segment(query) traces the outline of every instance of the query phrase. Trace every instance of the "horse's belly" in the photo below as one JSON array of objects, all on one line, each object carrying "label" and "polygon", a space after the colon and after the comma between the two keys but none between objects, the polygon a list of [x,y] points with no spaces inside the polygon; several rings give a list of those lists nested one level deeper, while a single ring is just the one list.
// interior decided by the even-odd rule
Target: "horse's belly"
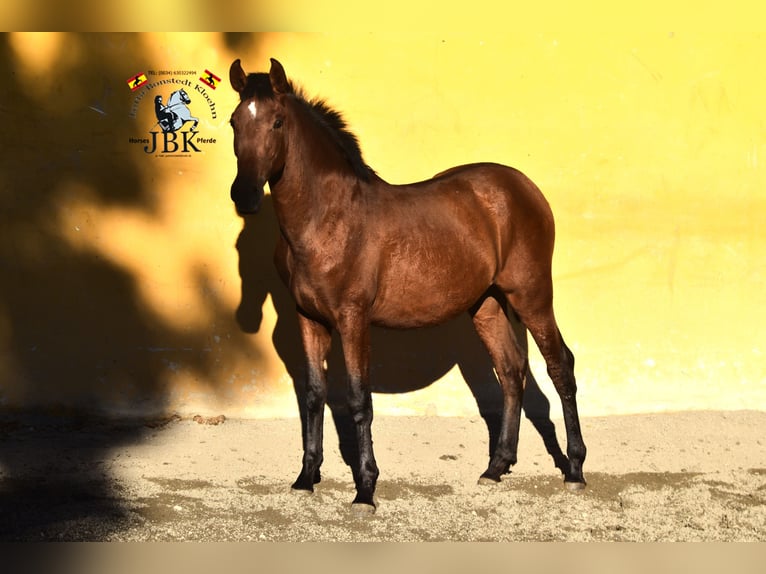
[{"label": "horse's belly", "polygon": [[394,328],[413,328],[440,324],[468,310],[483,294],[491,285],[491,272],[478,265],[462,265],[449,270],[426,269],[419,273],[401,270],[397,273],[389,273],[381,278],[376,299],[372,308],[372,322],[377,325]]}]

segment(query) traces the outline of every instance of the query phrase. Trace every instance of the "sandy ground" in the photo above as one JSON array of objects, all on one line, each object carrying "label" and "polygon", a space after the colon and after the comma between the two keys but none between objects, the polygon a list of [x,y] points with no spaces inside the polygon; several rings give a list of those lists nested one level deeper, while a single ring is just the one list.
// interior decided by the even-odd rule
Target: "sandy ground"
[{"label": "sandy ground", "polygon": [[[766,541],[766,413],[757,411],[731,412],[689,412],[582,419],[583,431],[589,452],[585,467],[588,489],[578,493],[567,492],[538,431],[526,418],[522,422],[519,462],[501,484],[491,487],[476,484],[487,463],[489,429],[483,418],[377,417],[373,425],[376,453],[381,472],[377,490],[378,508],[373,516],[359,517],[352,512],[353,484],[349,467],[344,463],[333,418],[326,417],[324,477],[313,495],[299,495],[288,489],[301,464],[299,419],[194,421],[190,417],[155,421],[104,421],[36,416],[7,416],[0,420],[0,541],[189,541]],[[560,445],[565,448],[562,421],[553,421]]]}]

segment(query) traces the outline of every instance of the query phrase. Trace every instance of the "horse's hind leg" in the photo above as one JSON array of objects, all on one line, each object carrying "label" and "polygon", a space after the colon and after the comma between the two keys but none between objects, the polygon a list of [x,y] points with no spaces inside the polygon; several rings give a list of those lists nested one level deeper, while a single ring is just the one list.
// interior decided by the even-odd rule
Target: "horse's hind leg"
[{"label": "horse's hind leg", "polygon": [[506,316],[504,306],[491,292],[471,311],[475,329],[490,354],[503,394],[503,405],[500,435],[494,452],[491,457],[488,468],[480,478],[480,483],[490,483],[499,482],[502,475],[507,473],[516,462],[525,374],[527,369],[527,357],[517,339]]},{"label": "horse's hind leg", "polygon": [[324,363],[329,352],[331,340],[331,333],[325,326],[310,319],[299,313],[299,324],[307,361],[306,388],[305,392],[306,410],[304,453],[302,471],[291,488],[302,491],[313,491],[313,485],[320,481],[320,467],[323,460],[323,419],[327,393],[326,374]]},{"label": "horse's hind leg", "polygon": [[525,299],[522,293],[514,292],[509,295],[509,301],[520,317],[537,344],[546,363],[548,373],[561,400],[567,437],[567,454],[569,461],[569,468],[565,475],[565,481],[570,489],[577,490],[585,486],[582,468],[586,455],[586,447],[582,437],[576,401],[576,383],[574,373],[574,356],[566,345],[556,323],[551,302],[553,297],[546,297],[548,303],[542,303],[540,297],[541,293],[550,293],[550,289],[544,289]]}]

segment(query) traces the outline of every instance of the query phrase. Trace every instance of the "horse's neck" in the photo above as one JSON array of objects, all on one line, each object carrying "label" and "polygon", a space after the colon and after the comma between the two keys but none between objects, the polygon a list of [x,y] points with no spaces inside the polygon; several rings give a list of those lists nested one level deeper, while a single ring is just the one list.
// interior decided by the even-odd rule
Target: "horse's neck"
[{"label": "horse's neck", "polygon": [[361,214],[362,204],[353,197],[354,189],[363,184],[357,181],[351,176],[340,176],[336,174],[318,174],[304,173],[300,179],[294,178],[289,164],[279,181],[270,186],[275,209],[281,232],[293,254],[309,257],[324,245],[333,244],[342,252],[342,247],[354,233],[354,228],[364,224],[365,217]]},{"label": "horse's neck", "polygon": [[270,186],[278,221],[283,235],[292,249],[299,251],[323,241],[344,241],[338,236],[340,220],[347,226],[349,221],[356,223],[361,219],[353,214],[359,207],[352,197],[352,187],[355,182],[333,175],[306,175],[302,181],[292,180],[290,170],[288,166],[279,181]]},{"label": "horse's neck", "polygon": [[[338,220],[338,214],[343,213],[346,221],[358,207],[353,195],[366,184],[359,180],[334,142],[330,141],[320,128],[304,115],[299,115],[291,132],[286,135],[289,139],[285,167],[279,180],[270,185],[277,215],[283,234],[291,245],[297,248],[300,243],[307,241],[306,234],[310,233],[312,242],[316,242],[317,234],[332,236]],[[304,110],[297,110],[296,114],[305,114]]]}]

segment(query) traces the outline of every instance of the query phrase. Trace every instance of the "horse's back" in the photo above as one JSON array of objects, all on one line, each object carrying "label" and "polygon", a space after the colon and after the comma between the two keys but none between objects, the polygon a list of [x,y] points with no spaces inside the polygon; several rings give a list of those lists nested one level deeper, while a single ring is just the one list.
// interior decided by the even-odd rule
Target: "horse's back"
[{"label": "horse's back", "polygon": [[472,190],[480,196],[495,200],[503,195],[518,204],[536,204],[542,212],[551,212],[547,201],[538,187],[532,180],[521,171],[513,167],[496,163],[472,163],[454,167],[441,172],[434,176],[430,181],[436,183],[455,181],[465,181],[470,182]]}]

